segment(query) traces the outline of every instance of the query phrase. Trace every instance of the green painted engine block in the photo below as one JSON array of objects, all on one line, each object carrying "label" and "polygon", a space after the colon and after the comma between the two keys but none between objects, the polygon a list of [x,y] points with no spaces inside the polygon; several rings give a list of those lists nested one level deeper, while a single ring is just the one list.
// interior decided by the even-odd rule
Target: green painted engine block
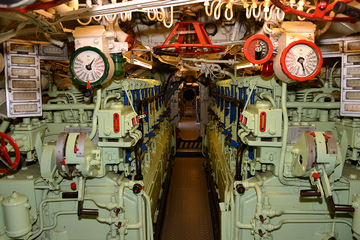
[{"label": "green painted engine block", "polygon": [[[160,93],[162,81],[151,79],[122,79],[94,89],[94,97],[86,97],[79,90],[70,87],[68,91],[58,91],[55,86],[46,93],[54,98],[43,104],[43,118],[23,118],[11,125],[8,135],[14,139],[23,157],[21,161],[22,167],[18,171],[5,174],[0,179],[0,239],[55,239],[59,240],[74,239],[153,239],[154,235],[153,227],[157,222],[163,194],[163,185],[168,177],[169,162],[175,152],[174,126],[169,123],[166,109]],[[5,150],[12,156],[15,147],[8,143]],[[4,121],[0,131],[5,132],[9,122]]]},{"label": "green painted engine block", "polygon": [[360,227],[358,220],[359,216],[359,169],[358,164],[359,118],[340,118],[340,102],[335,102],[332,93],[340,92],[340,88],[331,87],[326,82],[322,88],[311,88],[305,84],[298,84],[295,88],[271,78],[258,77],[239,77],[217,82],[213,106],[210,110],[211,120],[204,129],[203,151],[207,155],[214,195],[218,199],[220,216],[221,239],[278,239],[310,239],[319,240],[342,239],[359,239]]}]

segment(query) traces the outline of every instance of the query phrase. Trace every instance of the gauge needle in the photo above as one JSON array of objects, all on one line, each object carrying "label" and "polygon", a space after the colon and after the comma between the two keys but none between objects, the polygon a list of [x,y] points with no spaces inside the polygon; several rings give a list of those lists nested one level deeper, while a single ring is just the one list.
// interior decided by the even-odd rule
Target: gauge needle
[{"label": "gauge needle", "polygon": [[297,59],[299,60],[298,61],[301,65],[304,72],[305,74],[305,69],[303,64],[304,60],[305,59],[301,57]]},{"label": "gauge needle", "polygon": [[87,65],[86,66],[87,71],[88,70],[92,70],[91,66],[95,59],[95,58]]},{"label": "gauge needle", "polygon": [[256,60],[260,60],[261,58],[261,48],[259,44],[259,41],[255,42],[258,44],[256,44],[255,53],[255,58]]}]

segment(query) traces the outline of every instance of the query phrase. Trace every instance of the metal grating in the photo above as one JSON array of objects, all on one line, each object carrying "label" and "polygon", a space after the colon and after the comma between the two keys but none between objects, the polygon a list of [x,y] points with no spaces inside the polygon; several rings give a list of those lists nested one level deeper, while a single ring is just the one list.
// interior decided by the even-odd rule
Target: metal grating
[{"label": "metal grating", "polygon": [[206,179],[203,164],[206,158],[197,158],[190,157],[186,158],[175,158],[175,165],[173,171],[168,199],[165,219],[163,231],[162,240],[212,240],[213,236],[209,202],[207,190]]}]

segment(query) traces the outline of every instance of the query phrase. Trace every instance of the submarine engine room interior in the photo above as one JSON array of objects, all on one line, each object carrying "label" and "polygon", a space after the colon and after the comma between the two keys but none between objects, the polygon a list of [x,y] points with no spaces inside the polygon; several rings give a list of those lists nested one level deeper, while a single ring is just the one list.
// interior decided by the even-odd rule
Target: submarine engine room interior
[{"label": "submarine engine room interior", "polygon": [[113,0],[0,0],[0,240],[252,240],[360,240],[360,23],[360,0],[354,0]]}]

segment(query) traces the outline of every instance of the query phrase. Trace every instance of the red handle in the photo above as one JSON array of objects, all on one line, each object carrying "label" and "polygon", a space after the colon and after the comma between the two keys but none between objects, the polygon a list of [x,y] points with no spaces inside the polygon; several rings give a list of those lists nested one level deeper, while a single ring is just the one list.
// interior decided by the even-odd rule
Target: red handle
[{"label": "red handle", "polygon": [[[277,7],[284,11],[284,13],[290,13],[310,20],[325,21],[330,22],[334,21],[341,22],[345,22],[356,23],[357,20],[353,18],[347,17],[335,17],[325,16],[326,13],[330,12],[337,1],[333,2],[335,3],[328,4],[329,0],[318,0],[316,5],[315,12],[313,13],[308,13],[297,10],[285,5],[285,4],[281,3],[280,0],[272,0],[272,3]],[[342,2],[348,3],[349,2],[354,1],[352,0],[343,0]]]}]

